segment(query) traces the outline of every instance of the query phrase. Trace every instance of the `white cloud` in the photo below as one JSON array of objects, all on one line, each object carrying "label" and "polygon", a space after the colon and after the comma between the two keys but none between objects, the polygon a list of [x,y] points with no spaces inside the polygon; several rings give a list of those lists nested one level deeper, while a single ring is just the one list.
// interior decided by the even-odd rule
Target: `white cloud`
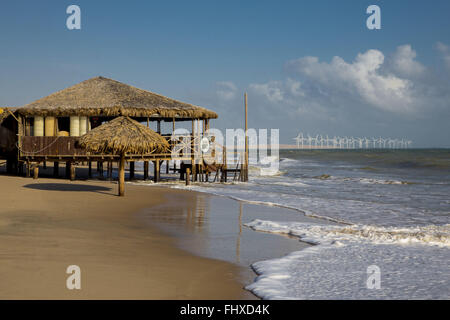
[{"label": "white cloud", "polygon": [[439,42],[435,45],[438,50],[442,55],[442,57],[447,68],[450,69],[450,47],[444,44],[444,43]]},{"label": "white cloud", "polygon": [[229,81],[223,81],[221,82],[217,82],[216,84],[218,88],[216,91],[216,93],[221,100],[230,101],[228,100],[233,100],[236,96],[237,88],[235,84],[233,82]]},{"label": "white cloud", "polygon": [[282,87],[282,83],[278,81],[270,81],[270,82],[263,84],[250,84],[250,89],[254,91],[256,93],[265,97],[271,102],[282,102],[284,99],[284,92]]},{"label": "white cloud", "polygon": [[426,69],[423,65],[416,61],[415,60],[416,56],[417,56],[416,52],[412,49],[411,45],[402,45],[404,46],[399,46],[393,56],[392,62],[391,63],[394,70],[399,74],[406,77],[422,75]]},{"label": "white cloud", "polygon": [[324,62],[320,62],[317,57],[305,57],[290,61],[286,65],[287,69],[302,77],[311,85],[319,91],[336,95],[345,95],[352,99],[358,99],[362,102],[381,109],[396,112],[406,112],[413,111],[414,107],[412,93],[412,83],[407,79],[401,78],[391,73],[382,73],[381,71],[385,58],[383,52],[376,50],[368,50],[367,52],[358,54],[356,58],[352,63],[348,63],[340,57],[334,57],[330,63]]}]

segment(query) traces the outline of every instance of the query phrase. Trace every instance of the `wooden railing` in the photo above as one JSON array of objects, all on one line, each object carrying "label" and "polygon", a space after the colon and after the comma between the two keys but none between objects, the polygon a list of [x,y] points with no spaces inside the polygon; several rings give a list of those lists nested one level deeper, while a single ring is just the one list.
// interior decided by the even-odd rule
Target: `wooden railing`
[{"label": "wooden railing", "polygon": [[20,156],[29,156],[33,157],[44,156],[87,156],[85,149],[78,147],[76,143],[78,138],[76,137],[45,137],[27,136],[23,136],[19,138],[19,144],[18,144]]},{"label": "wooden railing", "polygon": [[[228,157],[228,162],[233,163],[230,159],[235,157],[235,152],[227,152],[226,148],[212,139],[210,139],[208,152],[202,152],[201,147],[201,141],[204,136],[200,135],[193,137],[189,135],[164,136],[171,148],[165,153],[155,153],[140,155],[133,155],[127,154],[127,157],[138,159],[143,157],[150,158],[170,159],[175,160],[196,160],[198,164],[204,160],[210,164],[226,164]],[[101,157],[112,158],[117,156],[109,154],[95,154],[87,152],[84,148],[79,147],[77,143],[78,137],[48,137],[20,136],[18,145],[20,157],[33,158],[74,158]]]}]

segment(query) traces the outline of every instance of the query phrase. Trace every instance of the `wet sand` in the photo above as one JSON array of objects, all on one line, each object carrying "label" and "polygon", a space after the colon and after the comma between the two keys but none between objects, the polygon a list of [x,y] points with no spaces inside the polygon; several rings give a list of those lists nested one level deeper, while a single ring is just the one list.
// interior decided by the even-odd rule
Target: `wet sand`
[{"label": "wet sand", "polygon": [[[175,216],[184,210],[195,211],[196,196],[192,193],[157,187],[126,185],[126,195],[123,199],[116,196],[117,184],[104,181],[73,181],[41,178],[37,180],[26,178],[0,175],[0,299],[245,299],[254,297],[243,289],[244,281],[242,275],[245,269],[223,261],[200,257],[179,248],[176,238],[159,230],[150,223],[143,223],[138,213],[145,209],[161,206],[169,200]],[[81,269],[81,290],[67,290],[66,285],[66,268],[70,265],[78,265]]]},{"label": "wet sand", "polygon": [[[319,224],[329,222],[307,217],[299,211],[273,206],[256,205],[227,198],[198,192],[185,190],[178,199],[179,202],[164,201],[157,205],[142,210],[136,213],[137,218],[142,220],[143,224],[155,225],[168,234],[176,238],[178,247],[200,256],[227,261],[244,268],[244,280],[246,285],[252,283],[256,276],[250,266],[254,262],[282,257],[294,251],[298,251],[311,245],[304,242],[299,241],[297,237],[292,237],[270,233],[258,232],[246,227],[245,224],[256,219],[278,221],[286,221],[309,222]],[[175,210],[181,203],[185,210]],[[155,186],[146,186],[150,189]]]}]

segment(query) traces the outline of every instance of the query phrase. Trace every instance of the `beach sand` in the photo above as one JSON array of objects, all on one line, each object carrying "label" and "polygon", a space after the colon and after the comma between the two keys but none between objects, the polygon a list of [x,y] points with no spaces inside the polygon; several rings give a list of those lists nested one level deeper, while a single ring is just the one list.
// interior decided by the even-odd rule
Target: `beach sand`
[{"label": "beach sand", "polygon": [[[122,198],[116,196],[117,184],[105,181],[74,181],[40,178],[36,180],[20,177],[0,175],[0,299],[246,299],[254,297],[243,289],[244,282],[241,278],[242,268],[227,262],[200,257],[179,248],[174,237],[168,235],[150,224],[145,224],[134,214],[142,209],[160,205],[169,198],[174,211],[189,210],[189,205],[196,201],[186,201],[189,192],[173,190],[167,188],[126,185],[126,196]],[[66,285],[68,265],[78,265],[81,269],[81,290],[67,290]]]}]

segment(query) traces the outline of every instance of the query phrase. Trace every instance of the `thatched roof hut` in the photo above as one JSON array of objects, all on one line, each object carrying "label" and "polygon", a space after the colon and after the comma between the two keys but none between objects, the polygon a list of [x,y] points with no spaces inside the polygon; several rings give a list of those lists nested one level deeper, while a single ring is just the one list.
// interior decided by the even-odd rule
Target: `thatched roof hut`
[{"label": "thatched roof hut", "polygon": [[93,129],[79,138],[79,145],[89,151],[95,153],[111,153],[119,155],[123,153],[126,154],[143,154],[155,152],[169,152],[169,144],[162,136],[134,120],[128,117],[121,116],[112,120],[105,124]]},{"label": "thatched roof hut", "polygon": [[128,116],[136,118],[142,118],[147,117],[170,120],[195,119],[216,119],[218,115],[214,112],[204,108],[175,100],[110,79],[102,77],[95,77],[55,93],[26,105],[21,108],[20,113],[27,116],[54,116],[58,117],[63,116],[104,116],[108,117],[123,116]]},{"label": "thatched roof hut", "polygon": [[119,196],[124,196],[124,187],[125,175],[124,171],[125,163],[125,156],[127,153],[136,154],[143,154],[155,152],[165,152],[169,151],[169,144],[163,137],[152,130],[146,127],[134,120],[128,117],[121,116],[92,130],[79,138],[79,144],[87,150],[91,152],[100,153],[111,153],[120,155],[119,170]]}]

